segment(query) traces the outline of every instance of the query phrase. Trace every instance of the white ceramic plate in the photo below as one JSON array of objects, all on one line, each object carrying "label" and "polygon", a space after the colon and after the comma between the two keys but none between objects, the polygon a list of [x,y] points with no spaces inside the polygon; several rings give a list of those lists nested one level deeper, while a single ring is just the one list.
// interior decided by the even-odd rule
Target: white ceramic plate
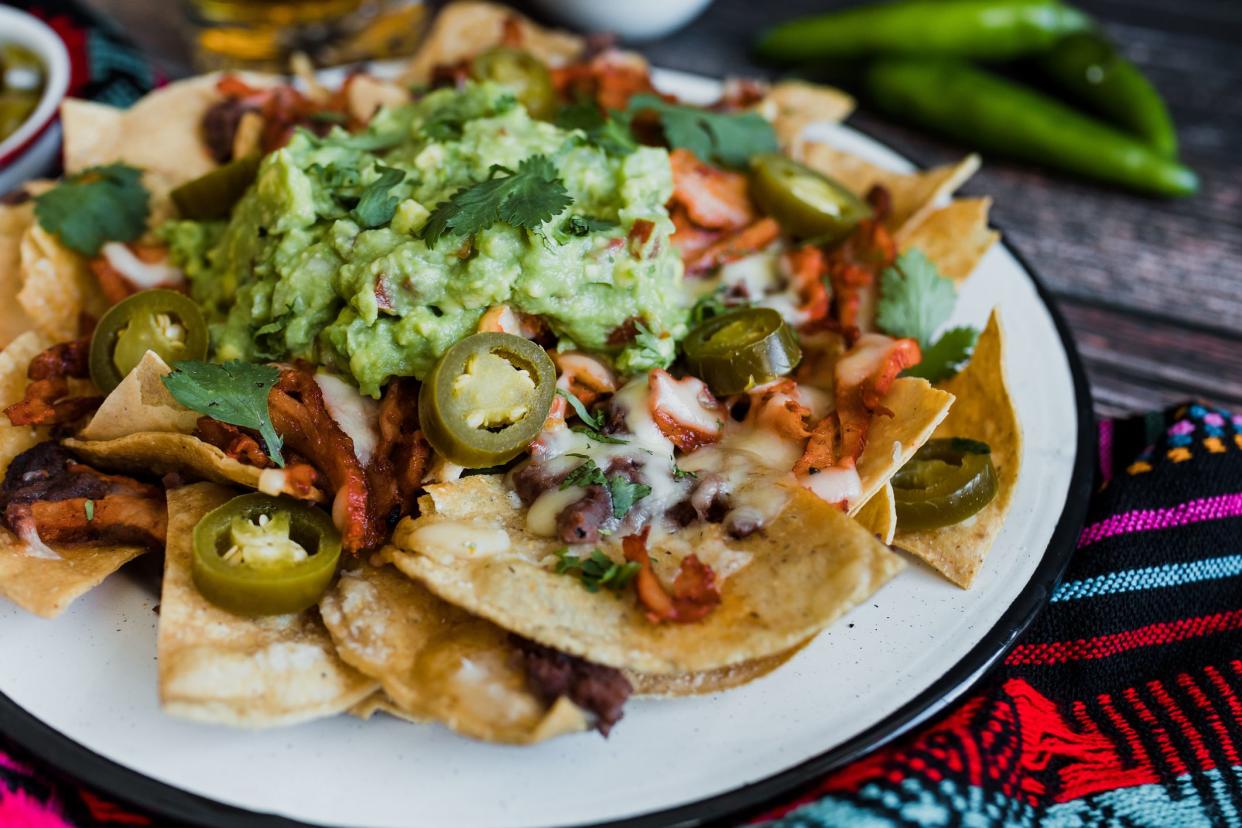
[{"label": "white ceramic plate", "polygon": [[[635,701],[607,741],[590,732],[525,749],[476,744],[439,727],[410,725],[382,716],[364,723],[345,716],[285,730],[245,732],[182,722],[162,714],[157,703],[155,650],[157,562],[153,558],[111,579],[52,623],[0,604],[0,729],[63,769],[111,793],[171,817],[209,825],[289,825],[286,819],[333,826],[549,826],[628,820],[644,824],[695,822],[756,804],[889,739],[943,707],[1000,656],[1045,600],[1068,558],[1085,509],[1092,449],[1089,396],[1071,342],[1033,277],[1009,249],[999,246],[988,254],[962,290],[953,322],[980,325],[998,304],[1008,336],[1008,375],[1025,436],[1023,463],[1011,514],[973,589],[963,592],[918,562],[770,676],[727,694],[681,700]],[[853,129],[832,126],[816,135],[898,169],[911,164]],[[661,73],[661,84],[691,100],[711,100],[719,87],[706,79]]]}]

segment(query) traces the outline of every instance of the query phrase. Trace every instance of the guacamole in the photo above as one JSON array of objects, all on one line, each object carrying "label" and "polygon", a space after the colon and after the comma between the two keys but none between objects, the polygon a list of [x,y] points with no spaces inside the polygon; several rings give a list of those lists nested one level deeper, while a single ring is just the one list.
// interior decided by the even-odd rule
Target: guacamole
[{"label": "guacamole", "polygon": [[[681,262],[669,239],[673,227],[664,206],[672,192],[671,168],[666,150],[644,146],[614,158],[588,142],[584,134],[534,119],[501,87],[485,84],[437,91],[408,106],[380,113],[363,133],[352,135],[338,129],[323,139],[304,131],[263,160],[256,182],[224,223],[172,222],[163,229],[175,262],[187,272],[193,297],[203,306],[210,324],[215,358],[255,361],[303,357],[351,375],[365,394],[375,395],[391,376],[423,377],[452,344],[477,330],[481,315],[498,303],[545,319],[563,347],[610,353],[623,373],[668,364],[686,328]],[[470,235],[445,234],[430,248],[419,235],[433,210],[458,191],[496,175],[493,164],[514,171],[522,160],[541,153],[551,161],[573,202],[533,231],[498,221]],[[359,206],[368,187],[383,177],[396,182],[386,193],[396,204],[388,220],[375,223],[375,211]]]}]

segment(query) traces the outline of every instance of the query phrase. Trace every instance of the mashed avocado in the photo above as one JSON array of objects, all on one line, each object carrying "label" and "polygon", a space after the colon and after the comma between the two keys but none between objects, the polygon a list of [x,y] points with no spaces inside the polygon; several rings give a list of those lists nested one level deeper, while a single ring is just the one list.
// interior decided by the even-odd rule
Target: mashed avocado
[{"label": "mashed avocado", "polygon": [[[487,84],[434,92],[408,107],[381,113],[364,133],[350,135],[340,130],[322,139],[300,131],[286,147],[264,158],[257,181],[225,223],[170,222],[163,231],[210,322],[215,356],[222,360],[308,359],[351,374],[365,393],[375,395],[390,376],[424,376],[441,353],[476,329],[483,312],[498,303],[545,318],[563,346],[611,353],[623,373],[668,364],[685,329],[681,262],[668,240],[673,228],[664,206],[672,192],[671,170],[665,150],[645,147],[615,158],[587,142],[584,136],[532,118],[501,88]],[[551,159],[573,203],[535,231],[497,222],[468,237],[446,234],[431,248],[418,237],[432,210],[460,189],[487,179],[493,164],[515,170],[523,159],[538,153]],[[362,193],[390,169],[405,175],[388,193],[398,201],[390,221],[365,228],[366,211],[357,208]],[[644,241],[627,237],[638,220],[654,225]],[[576,215],[605,221],[566,224]]]}]

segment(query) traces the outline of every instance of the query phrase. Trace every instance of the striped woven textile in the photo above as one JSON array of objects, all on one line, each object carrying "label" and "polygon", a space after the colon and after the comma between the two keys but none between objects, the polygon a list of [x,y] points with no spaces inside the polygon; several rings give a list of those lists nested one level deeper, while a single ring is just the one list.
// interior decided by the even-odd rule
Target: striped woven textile
[{"label": "striped woven textile", "polygon": [[1048,606],[997,669],[938,722],[828,777],[761,816],[766,828],[929,826],[1242,826],[1242,416],[1194,404],[1141,417],[1100,423],[1099,488],[1071,565]]}]

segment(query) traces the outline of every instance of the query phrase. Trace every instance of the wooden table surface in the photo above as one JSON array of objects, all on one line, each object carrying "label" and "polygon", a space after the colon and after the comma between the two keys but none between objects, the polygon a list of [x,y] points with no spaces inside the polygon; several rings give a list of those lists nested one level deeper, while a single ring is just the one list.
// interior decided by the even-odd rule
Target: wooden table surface
[{"label": "wooden table surface", "polygon": [[[1201,174],[1203,189],[1195,198],[1179,201],[1153,200],[989,157],[964,192],[994,196],[993,219],[1053,290],[1074,332],[1091,378],[1097,411],[1103,415],[1141,411],[1194,396],[1242,410],[1242,159],[1242,3],[1237,0],[1078,0],[1078,4],[1096,16],[1126,55],[1142,67],[1168,101],[1179,128],[1184,160]],[[755,64],[748,51],[756,32],[768,23],[847,3],[824,0],[717,0],[703,16],[682,31],[640,47],[656,65],[715,76],[773,76],[772,69]],[[87,0],[119,21],[173,75],[188,73],[177,36],[178,4],[169,0]],[[963,149],[886,121],[862,108],[849,122],[918,162],[932,165],[961,155]]]}]

